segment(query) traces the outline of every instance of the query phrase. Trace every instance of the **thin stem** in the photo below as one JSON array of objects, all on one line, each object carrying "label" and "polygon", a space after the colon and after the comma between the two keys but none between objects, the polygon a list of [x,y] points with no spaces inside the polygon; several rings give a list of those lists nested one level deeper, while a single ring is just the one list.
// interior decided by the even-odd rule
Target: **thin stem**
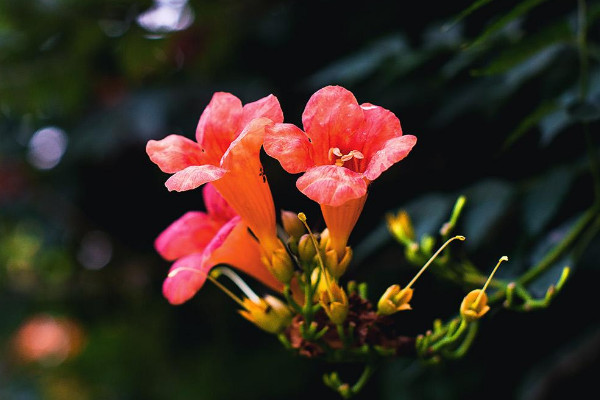
[{"label": "thin stem", "polygon": [[464,236],[462,236],[458,235],[451,238],[444,243],[433,255],[421,269],[407,285],[406,284],[405,290],[410,288],[414,283],[429,266],[433,261],[445,248],[448,244],[454,240],[458,239],[462,241],[466,240]]},{"label": "thin stem", "polygon": [[329,295],[330,299],[333,299],[334,297],[331,291],[330,285],[329,278],[326,272],[323,260],[317,243],[313,233],[307,223],[305,214],[301,212],[298,215],[298,217],[305,226],[308,232],[314,247],[315,247],[316,253],[322,273],[325,277],[326,285],[326,289]]},{"label": "thin stem", "polygon": [[591,220],[597,215],[598,207],[594,206],[587,210],[579,219],[559,244],[554,247],[542,260],[518,279],[518,283],[525,285],[533,280],[552,266],[552,265],[575,241]]},{"label": "thin stem", "polygon": [[352,387],[352,390],[353,394],[357,394],[362,389],[374,372],[375,368],[372,364],[367,364],[361,375],[357,381]]}]

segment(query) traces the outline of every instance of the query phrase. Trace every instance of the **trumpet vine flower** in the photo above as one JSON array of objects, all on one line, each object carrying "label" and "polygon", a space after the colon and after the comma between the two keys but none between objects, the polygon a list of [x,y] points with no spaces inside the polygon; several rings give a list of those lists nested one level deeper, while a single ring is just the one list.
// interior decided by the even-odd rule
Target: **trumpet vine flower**
[{"label": "trumpet vine flower", "polygon": [[304,173],[297,181],[297,188],[306,196],[319,203],[330,234],[329,248],[336,251],[338,259],[342,259],[346,251],[347,240],[363,209],[369,184],[394,164],[406,157],[416,143],[416,136],[403,135],[399,119],[390,111],[369,103],[359,104],[351,92],[339,86],[328,86],[316,92],[309,100],[302,115],[304,131],[292,124],[282,123],[267,126],[264,142],[264,150],[271,156],[277,159],[288,173]]},{"label": "trumpet vine flower", "polygon": [[196,141],[177,135],[171,135],[159,141],[149,140],[146,149],[149,157],[164,172],[173,174],[166,182],[166,187],[171,191],[184,191],[194,189],[211,181],[216,189],[243,220],[257,237],[268,258],[282,246],[276,235],[276,220],[273,199],[259,157],[264,135],[265,127],[275,122],[283,122],[283,114],[277,98],[271,95],[243,106],[240,100],[232,94],[217,92],[213,97],[201,116],[196,131]]},{"label": "trumpet vine flower", "polygon": [[261,261],[261,251],[258,242],[249,233],[245,223],[213,187],[210,183],[203,188],[203,195],[207,212],[196,211],[188,212],[173,223],[159,235],[155,242],[155,247],[161,256],[167,260],[174,262],[163,285],[163,294],[171,304],[181,304],[193,297],[203,285],[211,268],[219,264],[228,264],[250,275],[269,287],[280,291],[282,286],[265,267]]}]

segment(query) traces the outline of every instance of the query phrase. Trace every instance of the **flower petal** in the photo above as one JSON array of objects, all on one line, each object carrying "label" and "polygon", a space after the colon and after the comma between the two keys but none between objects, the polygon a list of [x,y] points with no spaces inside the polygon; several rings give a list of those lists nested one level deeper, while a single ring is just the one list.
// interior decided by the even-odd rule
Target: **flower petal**
[{"label": "flower petal", "polygon": [[171,191],[185,191],[194,189],[205,183],[214,181],[222,177],[227,171],[222,168],[212,165],[202,165],[198,166],[190,166],[174,174],[166,181],[165,186]]},{"label": "flower petal", "polygon": [[203,197],[205,206],[211,218],[215,220],[218,220],[224,223],[238,215],[235,211],[227,202],[215,188],[212,184],[208,183],[203,187]]},{"label": "flower petal", "polygon": [[386,142],[390,139],[402,136],[402,129],[399,120],[394,113],[382,107],[373,105],[369,103],[365,103],[361,105],[365,116],[365,123],[362,130],[363,140],[362,153],[368,161],[372,155],[383,148]]},{"label": "flower petal", "polygon": [[168,173],[174,173],[193,165],[199,165],[203,164],[202,159],[202,152],[198,144],[191,140],[179,135],[170,135],[160,141],[150,140],[146,146],[146,151],[152,161],[159,166],[162,171]]},{"label": "flower petal", "polygon": [[168,276],[163,283],[163,294],[171,304],[176,305],[182,304],[194,296],[203,285],[206,280],[208,271],[204,270],[202,266],[202,261],[204,258],[202,253],[195,253],[180,259],[173,264],[169,272]]},{"label": "flower petal", "polygon": [[248,103],[243,106],[242,115],[239,124],[239,129],[241,129],[253,119],[264,117],[269,118],[272,122],[277,123],[283,122],[283,113],[278,99],[272,94],[254,102]]},{"label": "flower petal", "polygon": [[256,118],[251,121],[231,144],[223,156],[221,162],[222,167],[228,169],[233,169],[246,168],[246,163],[252,164],[253,166],[260,162],[259,158],[260,150],[262,146],[264,138],[265,127],[273,122],[267,118]]},{"label": "flower petal", "polygon": [[299,190],[308,197],[322,205],[335,206],[339,206],[350,200],[364,196],[367,191],[367,184],[363,178],[362,174],[354,172],[346,168],[333,165],[327,165],[308,169],[305,174],[298,179],[296,185]]},{"label": "flower petal", "polygon": [[242,115],[242,103],[237,97],[229,93],[217,92],[213,96],[208,105],[203,112],[199,120],[196,131],[196,138],[201,147],[209,154],[213,154],[217,161],[226,150],[239,131],[240,120]]},{"label": "flower petal", "polygon": [[281,123],[268,126],[265,129],[264,148],[266,153],[270,156],[278,160],[283,168],[289,173],[299,173],[307,170],[309,167],[314,166],[314,162],[312,158],[312,145],[305,133],[293,124],[285,124]]},{"label": "flower petal", "polygon": [[384,171],[394,164],[406,157],[416,143],[417,139],[414,135],[405,135],[404,136],[393,138],[387,141],[382,149],[373,154],[365,171],[364,176],[371,181],[377,178]]},{"label": "flower petal", "polygon": [[302,118],[305,131],[312,141],[314,148],[314,157],[317,164],[329,164],[328,156],[330,147],[338,147],[345,153],[358,148],[352,148],[354,134],[359,130],[364,122],[364,115],[353,94],[349,91],[339,86],[328,86],[314,93],[309,100],[304,111]]},{"label": "flower petal", "polygon": [[194,211],[188,212],[174,222],[159,235],[155,241],[155,248],[162,257],[170,261],[195,253],[200,253],[212,239],[222,225],[203,212]]}]

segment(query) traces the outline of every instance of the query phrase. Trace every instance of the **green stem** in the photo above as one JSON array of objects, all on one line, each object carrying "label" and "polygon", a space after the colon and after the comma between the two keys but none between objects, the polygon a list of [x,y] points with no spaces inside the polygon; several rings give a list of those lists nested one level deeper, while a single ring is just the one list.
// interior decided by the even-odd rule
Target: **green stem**
[{"label": "green stem", "polygon": [[580,235],[589,222],[598,214],[597,206],[593,206],[584,213],[575,224],[559,244],[554,247],[542,260],[518,279],[518,283],[525,285],[532,281],[552,266],[575,241]]},{"label": "green stem", "polygon": [[372,364],[367,364],[364,369],[361,375],[355,384],[352,386],[351,391],[355,394],[359,393],[367,382],[374,372],[375,368]]}]

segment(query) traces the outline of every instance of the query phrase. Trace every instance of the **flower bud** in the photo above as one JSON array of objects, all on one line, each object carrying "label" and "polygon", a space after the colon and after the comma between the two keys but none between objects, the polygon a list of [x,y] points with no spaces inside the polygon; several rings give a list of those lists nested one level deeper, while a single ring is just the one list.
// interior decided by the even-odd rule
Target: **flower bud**
[{"label": "flower bud", "polygon": [[415,237],[414,231],[411,220],[408,214],[404,210],[400,210],[397,215],[389,214],[386,217],[388,229],[397,240],[403,244],[408,245],[414,241]]},{"label": "flower bud", "polygon": [[281,219],[283,227],[286,232],[291,237],[297,239],[305,233],[305,228],[302,222],[298,217],[296,213],[290,211],[282,210],[281,213]]},{"label": "flower bud", "polygon": [[410,310],[411,308],[409,303],[413,295],[413,289],[409,288],[401,289],[400,285],[395,284],[389,287],[382,296],[378,302],[378,313],[381,315],[390,315],[396,312],[404,310]]},{"label": "flower bud", "polygon": [[347,295],[339,285],[332,280],[329,289],[321,292],[319,301],[321,305],[331,321],[333,323],[337,325],[342,324],[345,320],[348,314],[349,306]]},{"label": "flower bud", "polygon": [[314,244],[309,234],[305,234],[300,237],[298,244],[298,256],[300,260],[303,264],[310,264],[313,260],[317,252]]},{"label": "flower bud", "polygon": [[280,248],[273,251],[271,258],[270,263],[265,263],[264,258],[263,260],[270,272],[274,275],[276,279],[285,284],[288,284],[291,280],[294,274],[293,262],[290,256],[284,248]]},{"label": "flower bud", "polygon": [[245,298],[243,302],[245,309],[238,311],[242,316],[260,328],[270,333],[277,334],[283,331],[291,322],[292,314],[289,308],[281,301],[275,297],[268,295],[256,302],[249,299]]},{"label": "flower bud", "polygon": [[346,246],[344,254],[340,260],[336,251],[332,249],[325,252],[324,263],[327,269],[335,279],[339,279],[345,272],[352,258],[353,253],[352,249],[348,246]]},{"label": "flower bud", "polygon": [[319,247],[321,251],[325,251],[329,246],[330,241],[330,237],[329,230],[326,228],[321,232],[319,240]]},{"label": "flower bud", "polygon": [[476,289],[468,293],[463,300],[460,307],[460,311],[461,315],[467,322],[471,322],[477,320],[487,313],[490,308],[487,304],[488,298],[484,291],[480,289]]}]

